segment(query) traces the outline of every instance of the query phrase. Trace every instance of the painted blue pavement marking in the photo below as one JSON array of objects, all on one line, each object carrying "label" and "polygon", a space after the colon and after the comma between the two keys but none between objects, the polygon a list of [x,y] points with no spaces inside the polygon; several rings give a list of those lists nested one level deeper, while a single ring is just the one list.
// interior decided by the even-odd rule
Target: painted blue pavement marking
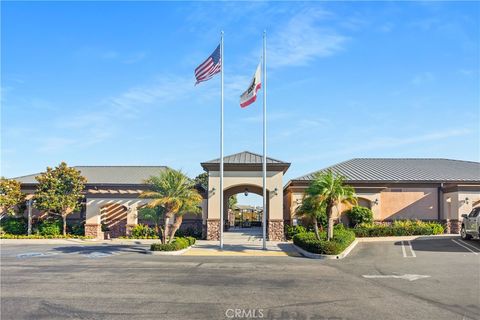
[{"label": "painted blue pavement marking", "polygon": [[57,253],[47,252],[48,253],[40,252],[27,252],[29,253],[25,253],[17,254],[16,257],[20,259],[26,258],[37,257],[45,257],[50,256],[57,255]]},{"label": "painted blue pavement marking", "polygon": [[88,257],[93,259],[106,257],[111,256],[114,254],[110,252],[92,252],[84,255]]}]

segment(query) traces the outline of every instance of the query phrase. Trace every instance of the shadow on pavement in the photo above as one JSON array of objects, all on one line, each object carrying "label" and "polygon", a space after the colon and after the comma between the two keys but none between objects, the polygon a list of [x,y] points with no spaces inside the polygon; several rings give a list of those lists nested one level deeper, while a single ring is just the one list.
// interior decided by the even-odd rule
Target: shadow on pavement
[{"label": "shadow on pavement", "polygon": [[143,247],[127,245],[93,245],[91,246],[65,246],[57,247],[53,248],[53,250],[68,254],[74,253],[83,254],[89,254],[93,252],[99,252],[111,254],[123,252],[121,253],[144,253],[145,248]]}]

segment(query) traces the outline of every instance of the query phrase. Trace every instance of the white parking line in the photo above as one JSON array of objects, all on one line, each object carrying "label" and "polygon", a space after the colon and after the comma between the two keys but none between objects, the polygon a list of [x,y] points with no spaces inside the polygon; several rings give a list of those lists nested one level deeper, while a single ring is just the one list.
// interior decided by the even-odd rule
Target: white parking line
[{"label": "white parking line", "polygon": [[461,239],[457,240],[459,241],[465,245],[466,245],[471,248],[472,248],[477,251],[480,251],[480,248],[477,247],[473,245],[472,244],[465,241]]},{"label": "white parking line", "polygon": [[416,256],[416,255],[411,245],[411,242],[409,241],[407,241],[407,245],[410,251],[410,254],[412,255],[407,254],[407,252],[405,248],[405,242],[403,241],[401,242],[402,246],[402,251],[404,259],[405,258],[415,258]]},{"label": "white parking line", "polygon": [[478,252],[474,251],[465,245],[461,243],[460,242],[453,239],[452,240],[453,242],[466,249],[476,255],[478,255]]}]

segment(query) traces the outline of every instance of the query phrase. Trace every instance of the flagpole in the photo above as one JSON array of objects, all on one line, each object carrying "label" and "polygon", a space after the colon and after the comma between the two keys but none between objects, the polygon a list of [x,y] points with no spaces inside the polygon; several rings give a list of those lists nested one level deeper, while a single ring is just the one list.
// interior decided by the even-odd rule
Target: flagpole
[{"label": "flagpole", "polygon": [[264,31],[263,36],[263,89],[263,171],[263,217],[262,221],[263,233],[263,249],[266,250],[267,248],[266,243],[267,205],[266,173],[267,169],[267,151],[266,146],[267,142],[266,119],[266,94],[267,90],[266,73],[266,31]]},{"label": "flagpole", "polygon": [[220,115],[221,113],[220,146],[220,249],[223,249],[223,240],[224,218],[224,197],[223,186],[224,164],[223,148],[224,138],[224,51],[224,33],[222,29],[221,34],[221,45],[220,49],[221,65],[221,110]]}]

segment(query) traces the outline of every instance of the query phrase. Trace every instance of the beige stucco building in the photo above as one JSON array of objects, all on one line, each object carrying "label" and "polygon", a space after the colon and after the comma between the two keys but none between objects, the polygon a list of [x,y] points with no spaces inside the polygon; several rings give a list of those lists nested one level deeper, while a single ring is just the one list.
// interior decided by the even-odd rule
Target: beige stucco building
[{"label": "beige stucco building", "polygon": [[[445,222],[448,232],[458,232],[459,222],[462,214],[470,212],[473,207],[480,206],[480,163],[476,162],[441,159],[352,159],[318,171],[330,170],[346,177],[346,182],[354,187],[357,194],[359,205],[371,208],[377,221],[389,221],[401,219],[439,220]],[[85,235],[99,238],[124,236],[129,234],[132,227],[140,223],[149,223],[139,219],[138,209],[148,203],[149,199],[139,198],[140,193],[148,188],[144,181],[167,167],[161,166],[80,166],[76,168],[88,179],[81,211],[70,216],[69,220],[85,222]],[[267,163],[267,234],[269,240],[283,240],[285,224],[295,223],[295,210],[301,204],[304,193],[315,173],[308,174],[289,181],[285,184],[284,175],[290,166],[288,162],[268,158]],[[262,195],[262,156],[251,152],[246,151],[224,157],[224,218],[228,219],[227,199],[234,194],[249,192]],[[208,174],[208,186],[197,186],[203,197],[201,215],[186,215],[182,227],[202,230],[205,238],[211,240],[219,240],[220,214],[220,196],[219,159],[200,163],[203,168]],[[22,190],[27,193],[33,193],[36,186],[35,178],[38,174],[15,178],[22,183]],[[335,217],[340,221],[347,222],[341,213],[347,208],[338,206],[335,210]],[[34,212],[37,217],[42,213]]]},{"label": "beige stucco building", "polygon": [[[448,232],[458,233],[461,215],[470,212],[473,207],[480,206],[480,163],[476,162],[442,159],[352,159],[298,178],[290,180],[284,189],[284,221],[292,220],[295,210],[301,203],[304,192],[316,173],[329,170],[346,178],[346,183],[354,187],[358,198],[359,205],[371,208],[376,221],[389,221],[403,219],[436,220],[445,222]],[[341,214],[346,208],[341,206],[335,209],[335,215],[337,219],[346,221]]]}]

